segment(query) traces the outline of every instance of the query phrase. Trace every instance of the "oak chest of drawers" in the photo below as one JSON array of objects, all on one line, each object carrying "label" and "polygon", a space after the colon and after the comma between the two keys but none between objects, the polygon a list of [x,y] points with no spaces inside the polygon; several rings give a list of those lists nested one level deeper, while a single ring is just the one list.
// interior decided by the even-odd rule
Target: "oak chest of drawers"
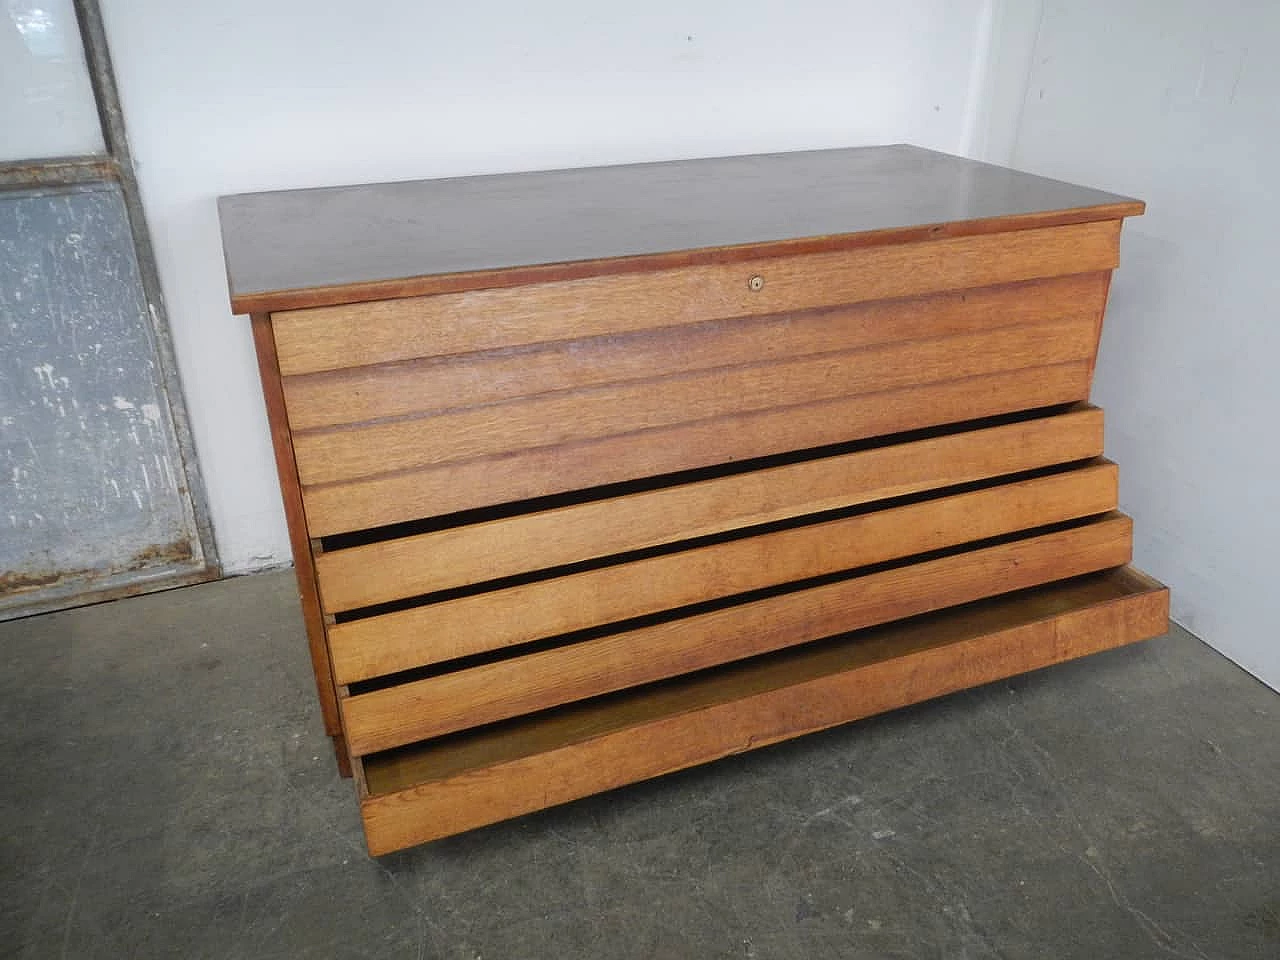
[{"label": "oak chest of drawers", "polygon": [[1102,414],[1087,399],[1122,218],[1143,211],[1140,202],[901,145],[247,195],[219,201],[233,308],[251,316],[322,712],[343,770],[354,774],[370,849],[375,855],[1165,631],[1168,592],[1130,567],[1131,520],[1116,511],[1116,466],[1102,458]]}]

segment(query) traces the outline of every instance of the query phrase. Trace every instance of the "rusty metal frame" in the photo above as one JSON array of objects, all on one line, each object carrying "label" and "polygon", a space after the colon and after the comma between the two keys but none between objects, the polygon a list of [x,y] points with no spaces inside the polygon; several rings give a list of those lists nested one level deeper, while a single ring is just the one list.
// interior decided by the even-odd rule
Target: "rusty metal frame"
[{"label": "rusty metal frame", "polygon": [[70,579],[66,586],[32,598],[32,602],[0,610],[0,621],[214,579],[222,575],[207,501],[181,387],[153,245],[140,194],[98,0],[72,0],[105,147],[103,155],[26,160],[0,163],[0,190],[112,182],[120,185],[133,240],[144,295],[148,305],[159,376],[158,388],[168,408],[185,480],[184,486],[201,554],[200,567],[167,571],[122,571],[103,578],[112,582],[97,588]]},{"label": "rusty metal frame", "polygon": [[107,156],[91,155],[80,157],[67,157],[0,162],[0,190],[66,186],[120,180],[119,166],[113,158]]}]

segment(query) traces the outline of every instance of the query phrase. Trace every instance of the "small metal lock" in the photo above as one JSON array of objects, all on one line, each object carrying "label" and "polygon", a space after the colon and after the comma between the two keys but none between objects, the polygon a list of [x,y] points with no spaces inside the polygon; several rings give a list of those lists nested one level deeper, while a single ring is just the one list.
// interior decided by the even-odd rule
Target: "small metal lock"
[{"label": "small metal lock", "polygon": [[752,275],[748,282],[749,289],[754,292],[760,291],[763,287],[765,282],[763,277],[759,275]]}]

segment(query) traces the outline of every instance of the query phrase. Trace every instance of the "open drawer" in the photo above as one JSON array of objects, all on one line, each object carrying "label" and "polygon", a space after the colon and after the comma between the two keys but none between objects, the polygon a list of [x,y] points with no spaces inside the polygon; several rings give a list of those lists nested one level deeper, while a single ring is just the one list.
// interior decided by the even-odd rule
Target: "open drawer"
[{"label": "open drawer", "polygon": [[1135,569],[1126,566],[922,615],[637,689],[362,758],[356,764],[361,810],[370,852],[377,855],[893,709],[1164,633],[1168,625],[1168,589]]}]

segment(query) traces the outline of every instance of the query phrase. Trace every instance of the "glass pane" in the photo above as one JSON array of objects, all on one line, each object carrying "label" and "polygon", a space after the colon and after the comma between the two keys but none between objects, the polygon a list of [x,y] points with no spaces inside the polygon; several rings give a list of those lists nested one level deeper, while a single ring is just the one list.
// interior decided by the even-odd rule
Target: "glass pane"
[{"label": "glass pane", "polygon": [[105,149],[83,52],[72,0],[0,0],[0,162],[103,153]]},{"label": "glass pane", "polygon": [[26,602],[32,592],[107,586],[199,562],[200,554],[167,405],[157,383],[153,335],[123,200],[117,184],[0,193],[0,610]]}]

